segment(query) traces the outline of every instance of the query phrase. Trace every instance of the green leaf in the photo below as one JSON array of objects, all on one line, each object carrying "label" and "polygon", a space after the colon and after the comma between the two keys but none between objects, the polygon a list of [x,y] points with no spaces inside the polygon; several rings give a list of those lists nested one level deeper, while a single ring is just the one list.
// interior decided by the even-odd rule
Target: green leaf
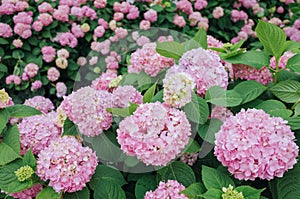
[{"label": "green leaf", "polygon": [[37,194],[36,199],[59,199],[62,197],[56,192],[55,192],[53,188],[49,186],[44,188]]},{"label": "green leaf", "polygon": [[190,138],[189,142],[184,151],[183,151],[184,153],[193,154],[199,152],[201,148],[198,142],[195,140],[191,138]]},{"label": "green leaf", "polygon": [[176,180],[180,183],[184,185],[186,187],[193,183],[195,183],[196,180],[195,175],[193,171],[189,166],[184,163],[179,161],[176,161],[159,170],[158,173],[161,177],[162,182],[163,181],[172,180]]},{"label": "green leaf", "polygon": [[239,92],[243,99],[242,104],[243,102],[243,104],[251,101],[255,99],[263,93],[267,88],[267,87],[258,82],[253,80],[248,80],[250,81],[244,81],[238,84],[234,87],[234,91]]},{"label": "green leaf", "polygon": [[64,122],[63,128],[63,132],[62,136],[67,135],[76,136],[80,134],[80,132],[76,124],[74,124],[68,117]]},{"label": "green leaf", "polygon": [[23,161],[23,165],[25,166],[27,165],[33,168],[34,168],[35,171],[36,165],[36,160],[33,154],[31,148],[30,151],[29,149],[25,155],[24,154]]},{"label": "green leaf", "polygon": [[273,198],[276,199],[292,199],[299,198],[300,192],[300,188],[299,190],[300,184],[300,166],[299,161],[294,167],[293,169],[286,172],[282,178],[277,178],[269,182],[270,187],[273,187],[272,192]]},{"label": "green leaf", "polygon": [[200,125],[198,128],[198,133],[201,138],[206,141],[212,144],[214,144],[215,139],[215,135],[220,129],[223,123],[223,122],[218,119],[214,118],[213,118],[208,121],[208,122],[203,125]]},{"label": "green leaf", "polygon": [[0,72],[4,72],[4,73],[8,72],[7,66],[1,63],[0,64]]},{"label": "green leaf", "polygon": [[137,109],[138,105],[133,103],[130,103],[130,106],[123,108],[107,108],[106,110],[110,112],[114,115],[117,115],[121,117],[126,117],[132,115],[135,110]]},{"label": "green leaf", "polygon": [[157,53],[158,53],[163,56],[170,58],[174,58],[175,60],[179,60],[183,54],[184,52],[184,46],[181,44],[177,42],[160,42],[162,43],[157,43],[156,49]]},{"label": "green leaf", "polygon": [[9,120],[10,116],[9,112],[5,109],[0,109],[0,134],[1,134],[3,130],[6,126],[6,125]]},{"label": "green leaf", "polygon": [[268,100],[264,101],[256,106],[255,108],[264,110],[264,111],[272,116],[279,117],[281,117],[285,119],[289,117],[293,112],[292,111],[287,109],[285,105],[281,102],[280,101],[271,99],[272,100]]},{"label": "green leaf", "polygon": [[16,59],[19,59],[24,58],[25,55],[23,51],[21,50],[14,50],[12,53],[12,57]]},{"label": "green leaf", "polygon": [[156,88],[157,83],[156,83],[152,85],[145,93],[143,97],[143,101],[144,103],[151,102],[152,99],[154,95]]},{"label": "green leaf", "polygon": [[300,129],[300,116],[297,116],[293,117],[287,118],[288,124],[291,128],[292,130],[296,130]]},{"label": "green leaf", "polygon": [[283,101],[287,103],[293,103],[299,100],[300,98],[300,91],[299,93],[300,84],[298,81],[292,80],[285,80],[287,81],[280,82],[269,89],[276,97]]},{"label": "green leaf", "polygon": [[96,189],[98,184],[104,183],[108,182],[113,183],[120,186],[122,186],[127,183],[126,182],[124,179],[124,178],[120,172],[120,171],[117,170],[111,167],[104,165],[98,165],[94,174],[89,184],[91,188],[91,189],[95,190]]},{"label": "green leaf", "polygon": [[164,8],[162,6],[158,5],[155,5],[151,6],[151,9],[156,10],[154,11],[160,12],[164,10]]},{"label": "green leaf", "polygon": [[105,182],[107,183],[98,183],[96,188],[94,191],[94,199],[126,199],[126,197],[125,193],[120,186],[110,182]]},{"label": "green leaf", "polygon": [[0,44],[5,45],[10,43],[6,40],[7,39],[2,38],[0,38]]},{"label": "green leaf", "polygon": [[237,64],[244,64],[253,67],[257,69],[261,69],[262,67],[267,66],[270,64],[270,60],[269,56],[265,53],[261,51],[256,51],[252,50],[254,51],[248,51],[242,54],[223,59],[226,61],[230,63]]},{"label": "green leaf", "polygon": [[202,180],[207,190],[208,189],[215,189],[222,190],[223,187],[229,187],[229,185],[232,185],[234,187],[235,185],[233,181],[229,176],[225,174],[220,171],[213,168],[208,167],[204,165],[203,164],[201,173],[202,175]]},{"label": "green leaf", "polygon": [[214,86],[210,88],[209,88],[206,93],[205,97],[206,101],[219,106],[230,107],[232,107],[240,105],[243,99],[242,98],[240,94],[233,90],[227,90],[227,91],[222,88],[218,86]]},{"label": "green leaf", "polygon": [[160,101],[158,102],[163,102],[163,94],[164,96],[163,90],[161,90],[155,94],[152,99],[151,102],[155,102]]},{"label": "green leaf", "polygon": [[286,68],[289,68],[291,71],[299,73],[300,71],[300,54],[297,54],[295,55],[288,60],[287,63]]},{"label": "green leaf", "polygon": [[296,116],[300,115],[300,103],[299,103],[295,106],[294,111],[294,116]]},{"label": "green leaf", "polygon": [[193,38],[193,40],[197,41],[201,46],[202,48],[207,49],[208,44],[207,43],[207,34],[204,28],[200,28],[196,34]]},{"label": "green leaf", "polygon": [[0,185],[0,189],[3,191],[10,193],[19,192],[23,190],[27,189],[33,186],[33,182],[30,180],[26,180],[22,182],[18,181],[17,177],[14,172],[20,168],[22,165],[23,167],[23,163],[21,159],[19,159],[15,161],[0,167],[0,180],[1,178]]},{"label": "green leaf", "polygon": [[208,105],[206,101],[205,100],[194,93],[192,93],[192,97],[191,102],[185,105],[183,109],[186,115],[189,120],[196,123],[197,124],[204,124],[207,120],[209,113]]},{"label": "green leaf", "polygon": [[155,190],[157,188],[156,177],[153,175],[148,175],[150,176],[145,176],[139,179],[136,184],[135,189],[135,195],[137,199],[144,199],[144,197],[147,191]]},{"label": "green leaf", "polygon": [[20,136],[19,131],[17,125],[15,125],[13,126],[8,128],[3,134],[3,140],[0,144],[0,165],[3,165],[13,161],[14,160],[20,157]]},{"label": "green leaf", "polygon": [[260,196],[261,192],[265,189],[262,189],[258,190],[249,186],[240,186],[235,189],[235,190],[239,192],[243,192],[242,193],[245,199],[260,199]]},{"label": "green leaf", "polygon": [[197,182],[192,184],[184,190],[180,192],[186,195],[189,199],[197,199],[200,197],[198,197],[199,195],[204,193],[206,189],[205,188],[203,184]]},{"label": "green leaf", "polygon": [[264,47],[265,52],[276,57],[276,59],[279,59],[282,54],[286,44],[286,35],[284,31],[278,27],[270,23],[259,20],[258,24],[255,30],[258,38]]},{"label": "green leaf", "polygon": [[90,197],[90,193],[88,188],[86,187],[85,186],[82,190],[71,193],[64,193],[63,195],[63,199],[89,199]]},{"label": "green leaf", "polygon": [[24,105],[18,104],[17,105],[6,107],[6,109],[10,112],[10,116],[13,117],[19,118],[32,116],[42,114],[40,111],[32,107]]},{"label": "green leaf", "polygon": [[286,47],[284,51],[287,52],[285,51],[290,51],[294,52],[295,51],[299,51],[300,49],[300,42],[298,42],[290,40],[291,41],[286,41],[286,45],[285,45]]},{"label": "green leaf", "polygon": [[204,192],[206,193],[199,195],[205,199],[219,199],[223,198],[220,196],[222,196],[222,192],[221,190],[212,188],[213,189],[208,189],[207,192]]}]

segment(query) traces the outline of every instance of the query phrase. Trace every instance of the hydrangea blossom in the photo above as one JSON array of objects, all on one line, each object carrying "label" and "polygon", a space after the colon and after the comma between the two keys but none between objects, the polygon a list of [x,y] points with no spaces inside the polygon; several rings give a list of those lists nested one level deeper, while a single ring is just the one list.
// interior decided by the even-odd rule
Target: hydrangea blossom
[{"label": "hydrangea blossom", "polygon": [[22,191],[20,192],[9,194],[11,197],[22,199],[30,199],[35,198],[38,193],[43,189],[43,186],[40,184],[34,184],[33,187],[30,188]]},{"label": "hydrangea blossom", "polygon": [[40,115],[24,118],[18,125],[19,130],[20,132],[21,154],[24,155],[31,147],[32,149],[32,153],[37,154],[42,150],[48,146],[54,140],[61,136],[62,129],[57,126],[54,122],[54,118],[56,117],[56,113],[55,112],[51,112],[49,113],[44,115]]},{"label": "hydrangea blossom", "polygon": [[0,109],[4,108],[8,106],[10,106],[14,104],[11,98],[5,90],[6,89],[1,89],[0,92]]},{"label": "hydrangea blossom", "polygon": [[101,76],[97,78],[93,81],[92,82],[92,88],[96,89],[97,90],[108,90],[110,82],[114,79],[117,78],[117,73],[115,72],[110,71],[106,71],[106,72],[101,74]]},{"label": "hydrangea blossom", "polygon": [[164,57],[160,55],[156,52],[156,44],[154,43],[146,43],[142,48],[137,50],[133,53],[131,55],[130,61],[131,65],[128,66],[128,72],[131,73],[140,73],[143,69],[148,75],[152,76],[156,76],[161,70],[168,68],[174,64],[174,60],[173,59]]},{"label": "hydrangea blossom", "polygon": [[185,72],[191,75],[195,82],[197,90],[197,94],[201,95],[205,95],[207,89],[213,86],[219,86],[225,89],[228,84],[228,75],[225,68],[222,64],[218,55],[202,48],[198,48],[185,52],[179,61],[179,65],[185,68]]},{"label": "hydrangea blossom", "polygon": [[142,104],[143,98],[143,97],[140,92],[136,90],[133,86],[129,86],[128,85],[124,86],[120,86],[116,88],[113,92],[113,102],[115,107],[125,108],[126,107],[130,105],[130,103],[141,104]]},{"label": "hydrangea blossom", "polygon": [[47,113],[53,110],[54,108],[54,106],[50,99],[46,98],[42,96],[36,96],[32,98],[30,98],[25,100],[24,105],[30,106],[39,110],[44,113]]},{"label": "hydrangea blossom", "polygon": [[[279,61],[278,66],[281,69],[285,69],[286,67],[286,65],[289,59],[295,55],[295,54],[290,51],[286,51],[281,57]],[[270,67],[273,67],[271,68],[276,69],[276,62],[275,57],[272,57],[270,61]]]},{"label": "hydrangea blossom", "polygon": [[191,153],[193,154],[188,153],[184,153],[180,158],[180,162],[181,161],[188,164],[188,165],[193,166],[197,160],[199,155],[199,153]]},{"label": "hydrangea blossom", "polygon": [[225,122],[226,119],[233,115],[233,114],[228,108],[221,106],[214,106],[211,111],[211,118],[215,118],[221,120],[223,122]]},{"label": "hydrangea blossom", "polygon": [[163,100],[169,105],[176,108],[179,108],[185,105],[191,101],[191,95],[195,86],[194,80],[193,79],[188,73],[180,71],[180,67],[176,66],[173,66],[173,67],[169,69],[163,81],[164,93]]},{"label": "hydrangea blossom", "polygon": [[189,137],[191,134],[191,127],[184,112],[173,108],[166,107],[157,101],[156,103],[149,103],[140,105],[133,114],[120,122],[117,132],[117,138],[122,150],[129,156],[135,156],[147,165],[164,166],[178,155],[185,146],[187,145]]},{"label": "hydrangea blossom", "polygon": [[112,94],[104,90],[96,90],[90,87],[83,87],[76,91],[71,93],[69,96],[65,97],[59,108],[63,110],[70,120],[77,124],[80,132],[85,135],[90,136],[95,136],[101,134],[103,130],[107,130],[112,124],[112,114],[105,109],[112,107]]},{"label": "hydrangea blossom", "polygon": [[51,144],[51,145],[43,150],[38,154],[37,167],[36,173],[41,179],[45,181],[49,180],[49,185],[52,186],[55,191],[59,193],[62,191],[65,192],[75,192],[83,189],[90,180],[95,171],[97,164],[97,157],[95,153],[91,149],[87,147],[83,147],[81,143],[73,137],[64,136]]},{"label": "hydrangea blossom", "polygon": [[295,139],[294,133],[291,130],[286,121],[279,117],[272,117],[264,112],[263,110],[249,109],[245,112],[244,108],[241,112],[227,119],[221,127],[220,131],[216,135],[215,145],[216,144],[214,153],[224,166],[228,167],[229,172],[233,174],[237,179],[244,180],[254,180],[258,178],[270,180],[276,177],[282,177],[285,171],[292,168],[295,163],[296,165],[299,148],[294,141]]},{"label": "hydrangea blossom", "polygon": [[175,180],[169,180],[166,182],[160,182],[159,185],[156,190],[146,192],[144,199],[155,199],[159,198],[164,199],[170,198],[179,199],[187,199],[189,198],[184,195],[185,194],[179,193],[185,189],[185,187],[177,181]]}]

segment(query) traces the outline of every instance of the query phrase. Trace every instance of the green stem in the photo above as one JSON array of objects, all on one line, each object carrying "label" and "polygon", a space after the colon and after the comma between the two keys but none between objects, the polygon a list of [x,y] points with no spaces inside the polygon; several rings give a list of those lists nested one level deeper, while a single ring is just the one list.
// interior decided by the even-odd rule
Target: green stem
[{"label": "green stem", "polygon": [[278,72],[280,71],[279,68],[279,61],[280,57],[278,58],[276,58],[276,68],[274,72],[274,82],[276,85],[278,77]]}]

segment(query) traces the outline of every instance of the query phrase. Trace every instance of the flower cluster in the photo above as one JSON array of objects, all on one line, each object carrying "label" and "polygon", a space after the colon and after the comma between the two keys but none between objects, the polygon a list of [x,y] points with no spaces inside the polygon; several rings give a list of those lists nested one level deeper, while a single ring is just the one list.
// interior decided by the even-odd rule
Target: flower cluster
[{"label": "flower cluster", "polygon": [[30,98],[25,100],[24,105],[30,106],[39,110],[44,113],[47,113],[53,110],[54,108],[54,106],[50,99],[46,98],[42,96],[36,96],[32,98]]},{"label": "flower cluster", "polygon": [[180,161],[185,163],[191,166],[193,166],[197,160],[199,155],[199,153],[191,153],[193,154],[188,153],[184,153],[180,158]]},{"label": "flower cluster", "polygon": [[228,167],[229,172],[233,174],[237,179],[244,180],[254,180],[258,178],[270,180],[276,177],[282,177],[285,171],[292,168],[297,161],[296,159],[298,155],[298,147],[294,141],[295,139],[294,133],[291,130],[286,121],[279,117],[272,117],[264,112],[263,110],[249,109],[247,111],[243,110],[234,116],[232,116],[225,121],[220,130],[216,135],[215,147],[215,151],[214,153],[224,166]]},{"label": "flower cluster", "polygon": [[83,134],[89,136],[95,136],[101,134],[103,130],[107,130],[111,125],[112,121],[112,114],[105,109],[113,107],[112,102],[112,94],[104,90],[96,90],[90,87],[83,87],[67,96],[66,96],[58,109],[62,109],[69,118],[73,122],[78,125],[79,131]]},{"label": "flower cluster", "polygon": [[195,86],[194,80],[193,79],[188,73],[180,71],[181,67],[176,65],[176,66],[171,67],[167,72],[165,77],[163,81],[164,93],[163,100],[169,105],[176,108],[179,108],[185,105],[191,101],[191,95]]},{"label": "flower cluster", "polygon": [[56,114],[55,112],[51,112],[47,114],[46,114],[28,117],[29,118],[24,118],[18,125],[19,130],[20,132],[21,154],[24,155],[31,147],[33,154],[37,154],[42,150],[48,146],[54,140],[61,136],[62,129],[57,126],[54,121],[55,116],[56,118]]},{"label": "flower cluster", "polygon": [[[290,51],[288,51],[284,52],[284,53],[279,60],[278,65],[279,69],[285,69],[286,67],[286,65],[289,59],[295,55],[295,54]],[[276,62],[275,57],[272,57],[270,61],[270,67],[273,67],[271,68],[276,69]]]},{"label": "flower cluster", "polygon": [[24,190],[23,191],[10,194],[8,194],[12,197],[22,199],[30,199],[35,198],[38,193],[43,189],[43,186],[40,184],[34,184],[31,188]]},{"label": "flower cluster", "polygon": [[220,106],[214,106],[211,111],[211,118],[215,118],[221,120],[223,122],[225,122],[226,119],[233,115],[233,114],[228,108]]},{"label": "flower cluster", "polygon": [[156,44],[154,43],[146,43],[142,48],[137,50],[133,53],[131,55],[130,61],[131,65],[128,66],[128,72],[131,73],[140,73],[141,71],[145,71],[145,73],[151,76],[155,76],[162,70],[170,67],[174,64],[174,60],[173,59],[164,57],[160,55],[156,52]]},{"label": "flower cluster", "polygon": [[135,156],[147,165],[165,166],[169,162],[176,157],[187,144],[189,137],[191,134],[191,127],[186,117],[185,113],[176,109],[163,106],[160,102],[150,103],[140,105],[132,116],[127,117],[120,122],[117,132],[117,138],[122,150],[129,156]]},{"label": "flower cluster", "polygon": [[4,108],[8,106],[10,106],[14,104],[11,98],[5,90],[6,89],[1,89],[0,92],[0,109]]},{"label": "flower cluster", "polygon": [[95,171],[97,164],[97,156],[91,149],[87,147],[83,147],[81,143],[73,137],[64,136],[51,144],[50,146],[41,151],[38,155],[37,165],[37,169],[36,173],[41,179],[45,181],[49,180],[49,185],[52,186],[55,191],[59,193],[62,191],[65,192],[75,192],[83,189],[90,180]]},{"label": "flower cluster", "polygon": [[197,90],[197,94],[201,95],[201,96],[205,95],[207,89],[213,86],[219,86],[223,88],[226,88],[228,84],[228,75],[225,68],[222,64],[218,55],[202,48],[198,48],[185,52],[179,61],[179,66],[185,67],[184,71],[190,75],[194,80]]},{"label": "flower cluster", "polygon": [[166,182],[160,182],[159,185],[156,190],[146,192],[144,199],[149,199],[166,198],[183,199],[187,199],[189,198],[184,195],[185,194],[179,193],[185,189],[185,187],[177,181],[175,180],[169,180]]},{"label": "flower cluster", "polygon": [[133,86],[118,86],[113,92],[113,99],[114,107],[117,107],[124,108],[130,105],[130,103],[141,104],[142,104],[143,100],[143,97],[140,92],[136,90]]},{"label": "flower cluster", "polygon": [[231,198],[238,199],[244,199],[243,193],[241,192],[236,191],[238,190],[234,190],[232,185],[228,185],[230,186],[228,188],[224,187],[222,189],[223,193],[222,194],[222,199],[233,199]]}]

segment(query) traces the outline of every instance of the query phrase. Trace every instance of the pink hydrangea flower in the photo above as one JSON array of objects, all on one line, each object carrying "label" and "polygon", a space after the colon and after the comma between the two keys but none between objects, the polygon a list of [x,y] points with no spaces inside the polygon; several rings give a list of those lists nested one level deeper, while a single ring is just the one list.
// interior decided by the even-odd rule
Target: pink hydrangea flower
[{"label": "pink hydrangea flower", "polygon": [[262,67],[261,69],[257,69],[253,67],[241,64],[233,64],[232,67],[233,73],[235,78],[238,79],[238,78],[248,80],[254,80],[263,84],[266,85],[271,82],[273,81],[272,73],[270,71],[267,67]]},{"label": "pink hydrangea flower", "polygon": [[212,14],[215,19],[217,19],[221,18],[224,14],[224,9],[221,7],[219,6],[214,9]]},{"label": "pink hydrangea flower", "polygon": [[24,71],[29,78],[31,78],[35,77],[38,73],[39,68],[36,64],[32,63],[30,63],[26,65],[24,69]]},{"label": "pink hydrangea flower", "polygon": [[270,180],[276,177],[282,177],[285,172],[296,164],[299,149],[295,142],[294,143],[295,138],[294,134],[291,130],[286,121],[279,117],[272,117],[264,112],[263,110],[249,109],[247,111],[243,110],[239,113],[227,119],[221,127],[220,131],[216,135],[215,145],[216,144],[214,153],[222,164],[228,168],[229,172],[233,174],[237,179],[244,180],[254,180],[257,178]]},{"label": "pink hydrangea flower", "polygon": [[99,38],[103,37],[103,36],[105,33],[105,28],[103,26],[99,26],[95,28],[94,32],[94,36],[95,38]]},{"label": "pink hydrangea flower", "polygon": [[211,118],[215,118],[221,120],[223,122],[225,122],[227,118],[230,118],[228,117],[233,116],[233,114],[228,108],[221,106],[214,106],[211,111]]},{"label": "pink hydrangea flower", "polygon": [[79,57],[77,60],[77,64],[81,66],[85,66],[83,65],[87,64],[87,61],[85,57]]},{"label": "pink hydrangea flower", "polygon": [[88,6],[83,6],[82,9],[83,16],[87,17],[93,20],[97,18],[97,14],[95,10]]},{"label": "pink hydrangea flower", "polygon": [[196,0],[195,4],[194,5],[195,9],[197,10],[201,10],[207,6],[208,4],[207,0]]},{"label": "pink hydrangea flower", "polygon": [[16,8],[14,4],[12,3],[3,3],[3,1],[1,6],[0,4],[0,14],[3,15],[9,15],[13,14],[16,10]]},{"label": "pink hydrangea flower", "polygon": [[18,14],[13,17],[13,20],[15,24],[20,23],[29,25],[31,24],[33,20],[32,16],[32,12],[19,12]]},{"label": "pink hydrangea flower", "polygon": [[148,30],[151,26],[151,25],[150,21],[144,20],[141,21],[139,26],[141,30]]},{"label": "pink hydrangea flower", "polygon": [[44,26],[49,26],[53,21],[53,19],[51,15],[47,13],[43,13],[38,16],[38,21],[40,21],[43,25]]},{"label": "pink hydrangea flower", "polygon": [[80,38],[84,37],[84,33],[81,27],[79,27],[81,26],[75,23],[73,23],[71,29],[71,31],[76,38]]},{"label": "pink hydrangea flower", "polygon": [[109,71],[104,72],[106,73],[102,73],[100,77],[96,79],[92,82],[92,88],[96,89],[97,90],[108,90],[109,84],[113,79],[117,78],[117,73]]},{"label": "pink hydrangea flower", "polygon": [[200,20],[202,17],[201,13],[199,12],[194,12],[189,15],[190,26],[196,26],[196,25]]},{"label": "pink hydrangea flower", "polygon": [[11,98],[5,90],[4,88],[0,90],[0,109],[5,108],[5,107],[14,105],[14,104]]},{"label": "pink hydrangea flower", "polygon": [[166,198],[183,199],[187,199],[189,198],[184,195],[185,194],[179,193],[185,189],[185,187],[177,181],[175,180],[169,180],[166,182],[160,182],[159,185],[156,190],[146,192],[144,199],[149,199]]},{"label": "pink hydrangea flower", "polygon": [[6,83],[7,85],[10,84],[20,85],[21,84],[21,80],[20,76],[12,75],[10,75],[6,77]]},{"label": "pink hydrangea flower", "polygon": [[56,96],[58,97],[62,97],[66,95],[67,89],[66,85],[62,82],[58,82],[56,85]]},{"label": "pink hydrangea flower", "polygon": [[39,192],[43,189],[43,186],[40,184],[34,184],[31,188],[24,190],[20,192],[10,194],[8,195],[14,198],[25,199],[31,199],[36,197]]},{"label": "pink hydrangea flower", "polygon": [[17,1],[15,5],[15,10],[19,12],[21,12],[28,8],[29,6],[28,2],[21,1]]},{"label": "pink hydrangea flower", "polygon": [[202,96],[206,94],[206,90],[213,86],[219,86],[226,89],[228,84],[228,75],[225,68],[222,64],[218,55],[202,48],[197,48],[199,49],[195,49],[185,52],[179,61],[179,65],[182,67],[186,67],[184,71],[191,75],[195,82],[196,83],[197,93]]},{"label": "pink hydrangea flower", "polygon": [[54,110],[54,106],[50,99],[46,98],[42,96],[36,96],[32,98],[30,98],[25,100],[24,105],[30,106],[39,110],[44,113],[47,113],[53,110]]},{"label": "pink hydrangea flower", "polygon": [[32,34],[31,27],[30,25],[21,23],[16,23],[18,24],[15,24],[14,28],[14,32],[21,37],[21,38],[26,39],[30,37],[31,37]]},{"label": "pink hydrangea flower", "polygon": [[[139,10],[136,6],[130,5],[129,12],[126,17],[128,18],[126,19],[132,20],[137,19],[139,16]],[[122,13],[122,10],[121,11]]]},{"label": "pink hydrangea flower", "polygon": [[43,25],[42,22],[38,21],[36,21],[32,24],[32,28],[36,31],[39,32],[43,29]]},{"label": "pink hydrangea flower", "polygon": [[185,153],[180,157],[180,161],[189,165],[192,166],[196,163],[197,159],[198,159],[199,153],[195,153],[189,154],[190,153]]},{"label": "pink hydrangea flower", "polygon": [[179,108],[185,105],[191,101],[191,97],[194,87],[195,89],[195,84],[193,79],[189,74],[185,72],[180,70],[180,67],[176,66],[172,66],[167,72],[164,79],[163,80],[164,94],[163,98],[166,104],[176,108]]},{"label": "pink hydrangea flower", "polygon": [[69,21],[70,7],[66,5],[59,5],[57,10],[56,8],[53,14],[53,16],[56,20],[64,22],[68,22]]},{"label": "pink hydrangea flower", "polygon": [[151,42],[149,38],[145,36],[143,36],[139,37],[136,41],[137,45],[140,46],[144,46],[146,44]]},{"label": "pink hydrangea flower", "polygon": [[101,26],[103,26],[106,30],[108,27],[108,25],[107,20],[106,22],[103,18],[99,18],[98,21],[98,25]]},{"label": "pink hydrangea flower", "polygon": [[124,18],[124,14],[120,12],[115,12],[117,13],[114,13],[113,19],[116,21],[120,21]]},{"label": "pink hydrangea flower", "polygon": [[57,51],[57,56],[59,57],[63,57],[67,59],[67,57],[68,59],[70,55],[69,51],[63,48]]},{"label": "pink hydrangea flower", "polygon": [[60,74],[59,70],[58,70],[54,67],[52,67],[48,69],[47,73],[47,77],[49,80],[49,81],[53,82],[57,80],[58,80],[59,76],[60,78]]},{"label": "pink hydrangea flower", "polygon": [[59,33],[58,37],[57,35],[58,38],[57,38],[59,42],[62,46],[68,46],[72,48],[75,48],[77,46],[78,42],[77,38],[71,33],[70,32],[67,32],[63,33]]},{"label": "pink hydrangea flower", "polygon": [[37,165],[37,169],[36,173],[41,179],[45,181],[49,180],[49,184],[57,193],[64,192],[75,192],[83,189],[90,180],[95,171],[97,164],[98,166],[96,153],[87,147],[83,147],[81,143],[73,137],[64,136],[51,144],[50,146],[41,151],[38,155]]},{"label": "pink hydrangea flower", "polygon": [[157,21],[157,16],[158,18],[157,13],[155,10],[152,9],[150,9],[144,13],[144,18],[148,21],[152,22],[152,23],[156,21]]},{"label": "pink hydrangea flower", "polygon": [[90,87],[83,87],[69,95],[65,97],[60,107],[64,111],[71,121],[78,125],[78,128],[81,133],[88,136],[95,136],[101,134],[105,130],[111,127],[112,121],[112,114],[105,109],[112,107],[112,94],[104,90],[96,90]]},{"label": "pink hydrangea flower", "polygon": [[115,89],[112,94],[113,94],[113,99],[114,107],[124,108],[129,106],[131,104],[129,103],[142,104],[143,100],[143,97],[140,92],[136,90],[133,86],[129,86],[127,85],[125,86],[120,86]]},{"label": "pink hydrangea flower", "polygon": [[173,65],[174,65],[174,61],[173,59],[164,57],[160,55],[156,52],[156,44],[154,43],[147,43],[141,49],[137,49],[133,54],[132,52],[130,60],[131,65],[128,66],[128,72],[131,73],[140,73],[143,69],[148,75],[152,76],[156,76],[161,70],[168,68]]},{"label": "pink hydrangea flower", "polygon": [[22,40],[18,39],[14,39],[13,41],[13,45],[17,48],[21,48],[23,45],[23,44]]},{"label": "pink hydrangea flower", "polygon": [[49,62],[48,63],[53,61],[56,55],[56,51],[55,48],[54,48],[51,46],[46,46],[42,47],[41,51],[43,55],[43,59],[45,62]]},{"label": "pink hydrangea flower", "polygon": [[56,116],[56,112],[50,112],[50,113],[24,118],[22,120],[18,125],[19,130],[20,132],[21,154],[22,155],[24,155],[31,147],[33,154],[37,154],[42,150],[49,146],[50,143],[54,140],[60,137],[62,132],[62,129],[55,125],[54,120]]},{"label": "pink hydrangea flower", "polygon": [[236,22],[240,20],[246,21],[248,18],[247,12],[246,14],[244,11],[232,10],[231,15],[231,20],[234,22]]},{"label": "pink hydrangea flower", "polygon": [[[286,65],[289,59],[295,55],[295,54],[290,51],[286,51],[281,57],[279,61],[278,66],[281,69],[285,69],[286,67]],[[272,57],[270,61],[270,67],[273,67],[271,68],[276,69],[276,62],[275,57]]]},{"label": "pink hydrangea flower", "polygon": [[174,108],[170,108],[166,107],[159,102],[153,103],[141,104],[131,116],[127,117],[120,122],[117,132],[117,138],[122,150],[129,156],[135,156],[147,165],[164,166],[177,156],[187,144],[191,133],[191,127],[184,112]]},{"label": "pink hydrangea flower", "polygon": [[31,90],[34,91],[35,91],[41,88],[42,86],[42,82],[39,80],[34,80],[36,81],[32,82],[31,87],[32,85]]},{"label": "pink hydrangea flower", "polygon": [[12,29],[8,24],[4,23],[1,23],[0,21],[0,37],[2,37],[7,38],[12,36],[13,34]]},{"label": "pink hydrangea flower", "polygon": [[257,3],[257,1],[255,0],[239,0],[239,1],[243,6],[244,7],[248,9],[254,7]]},{"label": "pink hydrangea flower", "polygon": [[173,23],[178,26],[180,27],[184,27],[186,25],[186,21],[185,21],[184,17],[177,14],[177,15],[174,16],[174,20]]},{"label": "pink hydrangea flower", "polygon": [[106,7],[107,1],[105,0],[95,0],[94,2],[94,6],[97,8],[101,9]]},{"label": "pink hydrangea flower", "polygon": [[50,3],[46,2],[41,3],[38,7],[38,11],[41,13],[51,12],[50,13],[54,12],[54,10]]},{"label": "pink hydrangea flower", "polygon": [[186,0],[181,0],[176,3],[177,7],[177,9],[178,9],[185,13],[189,15],[190,14],[194,11],[193,10],[192,3],[190,1]]}]

